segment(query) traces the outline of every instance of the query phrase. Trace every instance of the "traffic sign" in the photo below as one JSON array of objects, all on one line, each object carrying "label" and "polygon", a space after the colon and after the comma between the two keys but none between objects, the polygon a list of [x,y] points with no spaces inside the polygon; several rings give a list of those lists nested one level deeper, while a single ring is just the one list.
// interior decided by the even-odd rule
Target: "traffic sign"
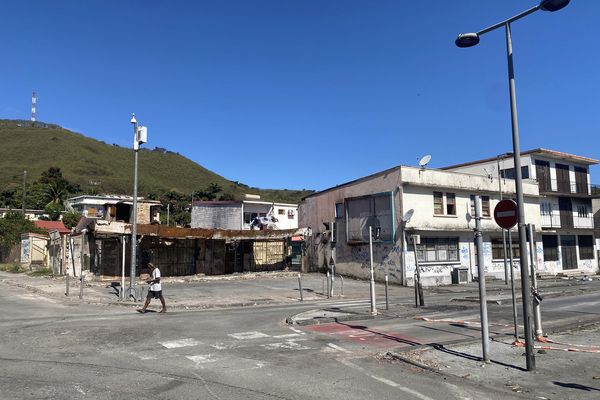
[{"label": "traffic sign", "polygon": [[517,203],[513,200],[505,199],[498,202],[494,209],[494,218],[496,222],[501,228],[505,229],[509,229],[516,225],[518,218],[518,212]]}]

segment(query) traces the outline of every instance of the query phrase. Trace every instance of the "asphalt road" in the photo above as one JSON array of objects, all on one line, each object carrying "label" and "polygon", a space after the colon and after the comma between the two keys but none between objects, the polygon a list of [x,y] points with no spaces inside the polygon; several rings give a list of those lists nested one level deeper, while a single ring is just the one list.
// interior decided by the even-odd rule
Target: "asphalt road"
[{"label": "asphalt road", "polygon": [[442,375],[379,357],[386,349],[376,342],[288,326],[283,322],[288,315],[302,310],[307,306],[297,305],[181,312],[139,314],[128,309],[87,305],[64,305],[58,300],[49,300],[18,288],[2,285],[0,296],[0,398],[5,399],[121,399],[153,398],[172,399],[417,399],[489,399],[520,398],[512,394],[465,380]]}]

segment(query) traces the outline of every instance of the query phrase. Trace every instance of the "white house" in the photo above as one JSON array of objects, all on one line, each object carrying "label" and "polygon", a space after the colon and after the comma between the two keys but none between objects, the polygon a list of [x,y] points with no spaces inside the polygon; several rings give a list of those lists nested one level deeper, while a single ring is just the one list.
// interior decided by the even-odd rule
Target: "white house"
[{"label": "white house", "polygon": [[[553,274],[562,273],[573,273],[594,274],[598,269],[598,260],[594,237],[594,224],[589,167],[598,163],[598,160],[586,157],[540,148],[521,152],[522,175],[525,182],[533,183],[538,185],[540,197],[539,204],[540,223],[535,226],[542,231],[543,250],[538,255],[538,272]],[[497,181],[498,177],[507,182],[514,180],[514,166],[512,154],[505,154],[495,157],[442,168],[448,171],[468,173],[487,176]]]},{"label": "white house", "polygon": [[274,223],[275,229],[285,230],[298,228],[298,206],[295,204],[261,201],[259,196],[246,197],[247,199],[240,201],[196,201],[192,203],[191,224],[192,228],[218,229],[241,230],[248,230],[253,220],[258,217],[274,217]]},{"label": "white house", "polygon": [[[79,212],[85,217],[111,221],[120,221],[130,223],[133,206],[133,196],[104,195],[81,195],[66,200],[66,208]],[[142,198],[138,198],[137,205],[137,224],[146,224],[159,223],[161,202],[153,200],[146,200]]]},{"label": "white house", "polygon": [[[474,221],[470,218],[474,213],[474,195],[482,196],[483,213],[482,224],[486,274],[504,276],[504,266],[501,230],[492,219],[493,209],[500,199],[497,181],[484,176],[403,166],[399,166],[307,196],[299,206],[300,226],[311,228],[314,234],[313,266],[321,268],[333,261],[338,273],[363,278],[369,277],[369,225],[378,235],[373,245],[375,278],[383,281],[387,273],[391,282],[402,284],[412,284],[415,268],[415,253],[418,258],[423,284],[428,285],[450,283],[455,269],[466,270],[469,276],[477,275],[476,252],[474,245]],[[535,183],[524,183],[526,222],[540,226],[538,189]],[[504,197],[515,197],[514,181],[507,180],[501,184]],[[416,247],[406,239],[414,236],[421,238]],[[518,255],[518,240],[513,237],[513,251]]]}]

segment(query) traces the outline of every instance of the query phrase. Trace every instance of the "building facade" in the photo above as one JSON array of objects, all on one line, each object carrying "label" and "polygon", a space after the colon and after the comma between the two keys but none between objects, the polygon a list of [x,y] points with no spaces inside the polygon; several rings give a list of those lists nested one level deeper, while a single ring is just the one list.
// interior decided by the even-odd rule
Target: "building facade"
[{"label": "building facade", "polygon": [[[502,277],[505,273],[501,230],[493,220],[493,209],[500,199],[498,181],[484,176],[404,166],[400,166],[307,196],[299,206],[300,226],[311,228],[314,235],[311,256],[313,270],[323,269],[334,262],[337,273],[366,279],[370,274],[369,227],[374,231],[373,249],[374,271],[376,279],[382,281],[387,274],[391,282],[402,284],[412,284],[416,267],[415,257],[418,258],[422,281],[426,285],[449,284],[457,270],[466,271],[469,279],[477,275],[476,254],[474,243],[474,196],[481,196],[483,209],[482,224],[486,274]],[[540,222],[538,188],[534,183],[525,183],[524,188],[526,216],[527,222],[539,226]],[[515,197],[514,181],[506,180],[500,184],[504,197]],[[518,255],[518,241],[516,235],[513,239],[513,252]]]},{"label": "building facade", "polygon": [[[593,194],[591,189],[589,167],[598,163],[598,160],[571,154],[545,149],[536,149],[521,153],[522,173],[523,181],[537,184],[540,196],[539,203],[540,224],[535,227],[541,230],[542,252],[538,266],[539,273],[555,274],[562,273],[578,273],[589,274],[596,273],[598,269],[598,259],[594,229],[594,217],[592,203]],[[475,161],[444,168],[444,170],[481,175],[509,181],[514,180],[514,166],[512,154],[505,154],[498,157]]]},{"label": "building facade", "polygon": [[[80,213],[85,217],[109,221],[120,221],[130,223],[131,221],[133,205],[133,197],[129,196],[103,195],[82,195],[65,200],[68,209],[76,211]],[[137,205],[137,224],[147,224],[160,223],[160,216],[161,202],[153,200],[146,200],[142,198],[138,198]]]},{"label": "building facade", "polygon": [[232,201],[195,201],[192,205],[191,224],[191,228],[217,229],[240,230],[249,230],[253,221],[257,218],[264,217],[274,217],[273,222],[273,228],[282,230],[298,229],[298,206],[294,204],[270,202],[253,199],[254,200]]}]

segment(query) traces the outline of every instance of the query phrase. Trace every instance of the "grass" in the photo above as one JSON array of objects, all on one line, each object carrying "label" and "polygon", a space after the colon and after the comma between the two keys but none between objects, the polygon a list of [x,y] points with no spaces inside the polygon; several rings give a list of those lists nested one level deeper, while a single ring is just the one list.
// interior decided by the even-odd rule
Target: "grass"
[{"label": "grass", "polygon": [[[85,193],[117,194],[131,194],[133,178],[133,151],[129,148],[102,142],[62,128],[60,126],[38,122],[33,127],[31,121],[7,120],[0,120],[0,187],[13,187],[22,185],[23,171],[27,170],[27,179],[30,184],[51,167],[59,167],[64,177],[69,181],[80,185]],[[252,188],[239,182],[233,182],[209,170],[179,154],[162,148],[147,149],[143,147],[139,152],[139,192],[143,197],[149,193],[160,193],[171,190],[186,194],[203,189],[212,183],[220,184],[223,190],[239,199],[246,193],[260,194],[264,200],[297,203],[303,197],[313,192],[305,190],[284,190]]]},{"label": "grass", "polygon": [[34,277],[48,276],[53,275],[52,269],[50,268],[43,268],[45,269],[36,270],[29,273],[27,275]]},{"label": "grass", "polygon": [[26,270],[22,268],[20,264],[16,263],[11,263],[9,264],[0,264],[0,271],[8,272],[13,273],[21,273],[26,271]]}]

